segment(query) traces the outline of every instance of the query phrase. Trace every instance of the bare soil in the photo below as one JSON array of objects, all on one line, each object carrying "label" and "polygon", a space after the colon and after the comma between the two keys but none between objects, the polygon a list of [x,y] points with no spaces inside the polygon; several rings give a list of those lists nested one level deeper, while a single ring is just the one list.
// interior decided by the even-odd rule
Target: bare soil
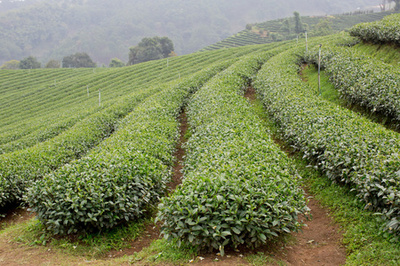
[{"label": "bare soil", "polygon": [[[346,258],[345,248],[340,245],[341,235],[339,226],[335,225],[326,208],[321,207],[313,197],[309,196],[309,207],[311,211],[312,218],[303,229],[302,232],[292,234],[294,240],[288,244],[280,243],[272,243],[255,250],[240,248],[236,250],[227,250],[223,258],[216,252],[200,254],[193,262],[187,262],[191,265],[247,265],[251,264],[243,257],[252,254],[263,253],[274,259],[265,261],[264,265],[275,265],[279,262],[289,265],[344,265]],[[114,260],[119,257],[128,256],[140,251],[144,248],[149,246],[152,241],[160,238],[160,225],[148,224],[143,234],[131,243],[131,247],[123,250],[110,252],[104,259],[90,261],[83,257],[73,256],[44,247],[23,245],[16,243],[9,236],[0,233],[0,265],[113,265],[117,264]],[[176,163],[173,169],[173,179],[169,185],[169,192],[173,191],[181,182],[182,176],[181,170],[185,152],[181,145],[186,141],[184,137],[188,126],[184,111],[180,117],[181,125],[181,138],[176,150]],[[20,224],[34,216],[24,209],[18,209],[9,213],[0,223],[1,230],[12,224]],[[256,98],[254,89],[248,89],[245,95],[250,101],[254,101]]]}]

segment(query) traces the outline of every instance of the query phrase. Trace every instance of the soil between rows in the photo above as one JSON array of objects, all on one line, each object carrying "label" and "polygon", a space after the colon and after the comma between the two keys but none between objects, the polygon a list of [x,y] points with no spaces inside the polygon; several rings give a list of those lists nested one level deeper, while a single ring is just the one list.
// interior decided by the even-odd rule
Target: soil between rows
[{"label": "soil between rows", "polygon": [[[312,196],[308,196],[309,200],[308,206],[311,210],[312,219],[307,222],[307,226],[300,232],[292,234],[294,240],[289,244],[270,244],[255,250],[250,250],[243,248],[232,250],[227,249],[226,254],[223,258],[216,253],[201,254],[192,262],[187,263],[191,265],[246,265],[251,264],[243,258],[248,255],[262,253],[274,259],[265,261],[265,265],[273,265],[278,263],[284,263],[288,265],[344,265],[346,258],[345,248],[340,245],[341,236],[339,226],[334,224],[333,220],[329,215],[329,211],[321,206]],[[0,234],[0,265],[40,265],[44,264],[59,265],[80,265],[91,264],[112,265],[115,258],[132,255],[136,252],[140,252],[143,248],[147,247],[155,240],[160,238],[160,225],[148,224],[142,235],[132,242],[130,248],[111,252],[104,259],[89,261],[82,257],[73,257],[58,251],[54,251],[45,247],[37,246],[31,247],[15,243]],[[181,170],[183,166],[185,151],[182,146],[185,141],[185,136],[188,126],[185,111],[179,116],[181,136],[175,154],[177,159],[173,171],[173,179],[167,188],[170,194],[181,183],[182,175]],[[12,212],[0,222],[0,229],[9,224],[15,224],[22,223],[33,216],[24,209]],[[254,88],[249,88],[244,95],[251,102],[256,101],[256,94]]]}]

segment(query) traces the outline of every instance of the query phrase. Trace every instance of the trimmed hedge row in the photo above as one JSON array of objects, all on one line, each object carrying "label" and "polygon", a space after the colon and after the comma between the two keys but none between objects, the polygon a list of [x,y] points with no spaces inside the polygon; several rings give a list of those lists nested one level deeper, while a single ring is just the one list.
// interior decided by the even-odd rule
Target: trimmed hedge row
[{"label": "trimmed hedge row", "polygon": [[383,18],[381,21],[365,23],[358,24],[352,27],[349,31],[352,36],[360,38],[363,42],[382,43],[393,43],[400,46],[400,14],[393,14]]},{"label": "trimmed hedge row", "polygon": [[[396,67],[384,63],[379,60],[375,60],[358,52],[351,48],[337,47],[329,47],[323,49],[321,64],[325,69],[329,75],[330,79],[341,95],[350,102],[367,108],[371,113],[378,112],[390,117],[396,123],[400,122],[400,72]],[[317,51],[311,51],[312,58],[310,59],[315,63],[318,59]]]},{"label": "trimmed hedge row", "polygon": [[387,220],[387,229],[393,232],[399,233],[400,229],[399,217],[400,213],[400,184],[399,180],[400,158],[400,135],[368,120],[346,109],[340,107],[317,96],[309,86],[302,82],[298,74],[300,68],[297,64],[299,51],[295,50],[290,50],[271,59],[259,73],[255,86],[261,95],[268,112],[281,128],[283,137],[295,148],[301,151],[305,157],[311,160],[333,180],[350,184],[369,208],[379,211],[383,218]]},{"label": "trimmed hedge row", "polygon": [[151,205],[156,202],[164,192],[170,169],[174,159],[173,154],[178,136],[178,124],[176,120],[189,94],[217,73],[228,66],[232,62],[228,61],[200,72],[190,78],[179,81],[142,102],[136,109],[125,118],[120,127],[114,134],[86,156],[63,167],[39,180],[30,188],[26,198],[32,209],[47,229],[54,234],[66,234],[111,228],[122,222],[132,220],[143,216]]},{"label": "trimmed hedge row", "polygon": [[177,239],[179,243],[185,243],[201,248],[219,249],[223,255],[225,245],[236,246],[243,244],[251,247],[264,243],[269,239],[283,233],[297,230],[302,225],[297,220],[299,213],[305,213],[307,209],[302,191],[297,185],[297,177],[292,174],[288,158],[273,142],[266,129],[260,124],[260,120],[242,95],[249,82],[263,63],[270,57],[272,53],[265,53],[245,58],[217,76],[195,94],[188,107],[188,119],[192,134],[186,145],[187,153],[184,171],[186,177],[171,197],[164,198],[159,206],[159,213],[157,219],[163,221],[162,232],[167,240]]},{"label": "trimmed hedge row", "polygon": [[10,153],[0,155],[0,208],[4,208],[7,204],[14,204],[21,201],[23,195],[32,182],[53,171],[72,160],[80,157],[93,147],[109,136],[114,130],[119,120],[135,108],[137,104],[150,95],[155,93],[159,88],[136,92],[119,101],[111,107],[105,109],[88,117],[77,123],[73,127],[54,138],[27,149]]}]

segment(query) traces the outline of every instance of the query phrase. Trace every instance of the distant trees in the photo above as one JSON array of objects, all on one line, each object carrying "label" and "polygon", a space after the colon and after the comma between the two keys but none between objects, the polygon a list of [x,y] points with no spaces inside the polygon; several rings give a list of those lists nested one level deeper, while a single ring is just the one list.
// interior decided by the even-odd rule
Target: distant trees
[{"label": "distant trees", "polygon": [[56,60],[52,60],[54,59],[50,60],[46,65],[45,68],[60,68],[61,66],[60,62]]},{"label": "distant trees", "polygon": [[281,30],[287,33],[288,34],[290,34],[291,33],[290,24],[289,20],[287,18],[283,23],[281,27]]},{"label": "distant trees", "polygon": [[305,32],[304,31],[303,23],[302,23],[299,12],[296,11],[292,14],[294,14],[295,26],[295,32],[298,34]]},{"label": "distant trees", "polygon": [[121,67],[125,66],[125,62],[124,64],[120,59],[116,58],[113,58],[110,63],[109,66],[110,67]]},{"label": "distant trees", "polygon": [[400,11],[400,0],[388,0],[391,2],[395,2],[395,11]]},{"label": "distant trees", "polygon": [[322,36],[332,34],[333,32],[330,21],[326,19],[321,19],[315,27],[311,34],[313,35],[311,36]]},{"label": "distant trees", "polygon": [[0,68],[1,69],[19,69],[19,67],[20,61],[16,60],[12,60],[5,62]]},{"label": "distant trees", "polygon": [[34,69],[41,68],[41,63],[37,61],[36,57],[30,56],[20,61],[19,66],[20,69]]},{"label": "distant trees", "polygon": [[87,53],[75,53],[75,54],[67,56],[64,57],[62,61],[62,67],[65,68],[92,68],[96,67],[96,63],[94,62],[93,61]]},{"label": "distant trees", "polygon": [[128,65],[131,65],[152,60],[162,59],[163,58],[167,58],[174,50],[174,46],[172,41],[167,37],[156,37],[150,38],[143,38],[138,46],[132,47],[130,49]]}]

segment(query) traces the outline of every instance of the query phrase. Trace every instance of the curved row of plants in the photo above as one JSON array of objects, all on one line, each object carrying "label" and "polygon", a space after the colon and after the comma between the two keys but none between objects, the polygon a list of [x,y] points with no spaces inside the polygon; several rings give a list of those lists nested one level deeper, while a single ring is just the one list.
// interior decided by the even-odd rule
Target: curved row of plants
[{"label": "curved row of plants", "polygon": [[393,232],[399,233],[400,229],[399,217],[400,213],[400,186],[399,181],[400,153],[400,137],[398,133],[386,129],[382,126],[371,122],[347,109],[342,108],[317,96],[307,84],[303,83],[298,75],[300,68],[297,63],[299,58],[297,54],[301,54],[300,50],[290,50],[271,59],[259,73],[255,85],[270,115],[279,126],[283,137],[296,149],[300,150],[306,158],[313,162],[333,180],[348,183],[358,194],[368,207],[380,212],[381,216],[387,220],[387,229]]},{"label": "curved row of plants", "polygon": [[364,23],[358,24],[352,27],[349,31],[352,36],[360,38],[362,41],[376,43],[392,43],[400,46],[400,33],[398,29],[400,28],[400,14],[393,14],[383,18],[382,20],[375,22]]},{"label": "curved row of plants", "polygon": [[200,87],[214,75],[227,67],[232,61],[227,61],[201,71],[189,78],[178,81],[142,102],[139,106],[125,118],[120,127],[114,134],[86,156],[65,166],[35,182],[29,190],[26,199],[29,204],[47,230],[54,234],[66,234],[96,230],[113,227],[120,223],[142,217],[148,210],[165,192],[166,183],[170,176],[170,171],[174,158],[173,154],[179,135],[179,126],[177,118],[189,95]]},{"label": "curved row of plants", "polygon": [[112,133],[117,125],[118,121],[134,109],[139,102],[159,90],[161,88],[156,88],[137,92],[132,94],[116,103],[112,106],[85,118],[66,131],[56,137],[26,149],[0,155],[0,207],[19,202],[26,190],[34,180],[39,179],[45,175],[53,171],[66,163],[83,155],[90,149],[98,144]]},{"label": "curved row of plants", "polygon": [[[43,70],[31,71],[8,71],[4,78],[17,76],[21,78],[21,82],[15,82],[14,89],[6,93],[2,83],[0,87],[0,99],[11,98],[11,102],[2,101],[0,112],[0,144],[6,144],[14,140],[13,147],[26,147],[35,142],[26,139],[42,141],[62,132],[57,129],[65,129],[64,125],[72,116],[83,115],[88,109],[98,108],[98,90],[101,89],[102,105],[106,107],[113,103],[118,96],[129,94],[136,89],[152,86],[179,78],[183,78],[204,68],[215,62],[232,58],[264,47],[245,47],[238,49],[223,50],[171,58],[164,60],[154,61],[119,69],[97,69],[88,71],[87,69],[61,69],[49,71]],[[65,79],[57,79],[55,84],[53,77],[60,72],[69,72]],[[26,76],[33,80],[37,78],[39,83],[30,84]],[[87,96],[86,89],[88,84],[90,92],[90,97]],[[28,137],[19,144],[18,140],[24,136]],[[51,134],[47,134],[49,128],[54,128]],[[12,148],[5,147],[4,150],[11,152]],[[20,99],[26,96],[25,102]]]},{"label": "curved row of plants", "polygon": [[[330,80],[339,92],[348,102],[362,106],[369,110],[371,113],[376,112],[380,113],[390,118],[396,123],[400,123],[400,71],[392,65],[386,64],[379,60],[371,58],[351,48],[324,46],[321,59],[321,65],[326,71],[330,77]],[[311,58],[306,58],[306,60],[310,60],[315,63],[318,59],[318,52],[312,49],[310,53]]]},{"label": "curved row of plants", "polygon": [[179,243],[185,243],[200,248],[219,249],[223,256],[225,246],[237,246],[242,244],[251,247],[257,246],[282,233],[295,231],[302,225],[297,219],[299,214],[307,211],[302,191],[297,185],[297,178],[290,169],[290,161],[286,156],[273,142],[266,129],[260,124],[260,120],[243,96],[243,92],[260,67],[273,54],[267,52],[245,58],[215,77],[194,95],[189,103],[187,112],[191,135],[186,145],[187,149],[183,182],[171,196],[164,198],[159,206],[159,213],[157,219],[162,221],[162,234],[169,240],[176,239]]}]

